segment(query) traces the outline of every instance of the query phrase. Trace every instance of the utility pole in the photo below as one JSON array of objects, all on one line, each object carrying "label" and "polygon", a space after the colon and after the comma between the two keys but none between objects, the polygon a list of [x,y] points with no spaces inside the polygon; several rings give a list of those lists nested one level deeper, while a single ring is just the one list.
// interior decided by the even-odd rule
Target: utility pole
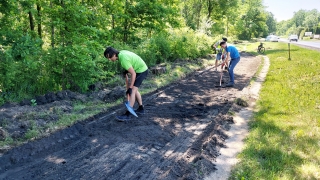
[{"label": "utility pole", "polygon": [[290,53],[290,41],[288,44],[289,56],[288,60],[291,60]]}]

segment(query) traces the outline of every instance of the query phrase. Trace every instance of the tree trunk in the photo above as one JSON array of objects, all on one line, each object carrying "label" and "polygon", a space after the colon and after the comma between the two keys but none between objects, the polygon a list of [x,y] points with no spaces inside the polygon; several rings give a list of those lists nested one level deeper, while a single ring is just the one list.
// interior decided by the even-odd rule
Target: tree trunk
[{"label": "tree trunk", "polygon": [[207,1],[208,11],[207,19],[208,21],[211,17],[212,12],[214,7],[213,2],[210,0]]},{"label": "tree trunk", "polygon": [[[53,18],[51,18],[51,47],[54,48],[55,46],[54,47],[55,42],[54,38],[55,38],[54,26],[53,22]],[[52,9],[53,8],[52,1],[50,1],[50,8]]]},{"label": "tree trunk", "polygon": [[[124,27],[123,42],[126,42],[128,37],[127,38],[128,33],[127,35],[128,31],[128,19],[126,18],[125,20]],[[128,1],[126,0],[125,6],[125,10],[124,14],[128,13],[127,12]]]},{"label": "tree trunk", "polygon": [[38,17],[38,34],[41,39],[42,37],[42,27],[41,26],[42,22],[40,21],[42,21],[41,16],[41,7],[38,3],[37,5]]},{"label": "tree trunk", "polygon": [[28,14],[29,14],[30,27],[31,31],[34,31],[34,26],[35,28],[34,23],[34,21],[33,16],[31,11],[30,10]]},{"label": "tree trunk", "polygon": [[[62,68],[62,77],[61,81],[62,83],[61,85],[63,90],[66,90],[67,88],[67,75],[66,70],[64,65]],[[65,31],[61,34],[62,38],[62,43],[63,41],[62,46],[65,47],[66,45],[65,37],[66,35],[66,24],[64,28]],[[64,20],[66,23],[66,16],[65,9],[65,5],[63,0],[61,0],[61,5],[64,10]],[[62,61],[64,61],[61,63],[64,63],[65,58],[63,56],[62,59],[63,57]],[[60,30],[61,32],[61,29]]]},{"label": "tree trunk", "polygon": [[198,29],[200,25],[201,17],[202,3],[203,3],[202,0],[200,0],[199,3],[196,4],[197,9],[196,7],[197,10],[196,11],[198,15],[197,14],[196,20],[197,22],[196,23],[197,27],[196,28]]}]

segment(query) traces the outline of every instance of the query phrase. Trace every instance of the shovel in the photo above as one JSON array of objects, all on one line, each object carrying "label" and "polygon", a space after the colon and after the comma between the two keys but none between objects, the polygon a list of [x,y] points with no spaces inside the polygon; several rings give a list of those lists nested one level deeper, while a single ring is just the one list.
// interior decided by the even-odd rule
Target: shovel
[{"label": "shovel", "polygon": [[215,86],[216,87],[221,87],[222,79],[223,71],[224,65],[221,66],[220,79],[220,84]]},{"label": "shovel", "polygon": [[[130,96],[131,95],[127,94],[127,102],[125,102],[125,105],[127,109],[130,113],[136,117],[138,117],[134,110],[130,105]],[[128,77],[126,74],[126,84],[127,90],[129,87],[128,81]]]}]

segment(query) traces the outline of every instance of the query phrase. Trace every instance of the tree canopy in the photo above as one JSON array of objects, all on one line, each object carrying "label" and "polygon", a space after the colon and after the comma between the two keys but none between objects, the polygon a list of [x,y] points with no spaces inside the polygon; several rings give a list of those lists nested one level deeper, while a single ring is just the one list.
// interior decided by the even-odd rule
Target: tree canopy
[{"label": "tree canopy", "polygon": [[[142,57],[150,67],[157,63],[173,60],[177,58],[195,58],[210,52],[210,45],[223,36],[227,36],[230,39],[249,39],[266,35],[275,31],[274,19],[272,14],[266,12],[261,0],[226,0],[222,1],[210,0],[13,0],[1,0],[0,6],[0,103],[11,97],[21,98],[38,94],[65,89],[80,91],[87,91],[89,85],[99,81],[107,81],[120,71],[119,65],[108,61],[103,56],[104,47],[111,45],[119,49],[126,49],[134,51]],[[314,27],[314,21],[306,16],[305,25]]]},{"label": "tree canopy", "polygon": [[312,9],[314,10],[300,10],[294,13],[294,15],[291,19],[284,21],[279,22],[278,24],[277,33],[280,35],[285,35],[296,34],[300,36],[303,36],[305,31],[311,32],[314,34],[320,34],[320,12],[316,9]]}]

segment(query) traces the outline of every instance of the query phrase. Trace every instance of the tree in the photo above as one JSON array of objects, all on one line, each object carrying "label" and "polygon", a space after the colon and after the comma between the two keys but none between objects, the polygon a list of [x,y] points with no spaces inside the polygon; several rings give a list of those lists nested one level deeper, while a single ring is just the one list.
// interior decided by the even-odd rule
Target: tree
[{"label": "tree", "polygon": [[266,24],[268,27],[268,34],[272,34],[276,33],[277,28],[276,27],[277,24],[273,14],[270,12],[268,12],[266,13],[267,17]]},{"label": "tree", "polygon": [[306,12],[308,11],[304,10],[300,10],[296,12],[294,12],[294,17],[293,15],[292,21],[295,25],[296,27],[303,26],[304,20],[305,22]]},{"label": "tree", "polygon": [[306,13],[305,21],[303,23],[304,26],[310,29],[313,29],[313,33],[317,32],[316,31],[316,28],[319,22],[320,14],[316,9],[314,9]]},{"label": "tree", "polygon": [[256,37],[260,34],[268,31],[266,14],[260,0],[249,0],[243,1],[235,0],[127,0],[0,0],[0,88],[2,92],[14,92],[16,96],[26,94],[30,96],[63,89],[67,89],[85,92],[89,84],[112,77],[119,68],[119,65],[110,63],[101,55],[105,45],[111,45],[117,48],[133,50],[141,54],[149,64],[153,64],[177,58],[194,58],[208,52],[212,40],[211,36],[218,38],[226,34],[231,36],[236,35],[242,35],[246,38]]},{"label": "tree", "polygon": [[267,34],[266,15],[263,4],[262,5],[262,0],[248,0],[243,2],[241,5],[241,8],[239,16],[240,18],[236,24],[236,28],[238,31],[236,32],[239,39],[250,39],[253,37],[258,37]]},{"label": "tree", "polygon": [[237,5],[238,0],[226,0],[222,1],[210,0],[184,0],[181,5],[182,5],[182,15],[185,19],[186,25],[195,30],[200,28],[201,21],[212,22],[213,26],[213,30],[218,31],[216,30],[220,31],[217,33],[223,33],[225,32],[224,27],[222,31],[220,27],[223,27],[225,22],[223,22],[224,19],[228,19],[229,14],[235,10],[234,8],[238,6]]}]

